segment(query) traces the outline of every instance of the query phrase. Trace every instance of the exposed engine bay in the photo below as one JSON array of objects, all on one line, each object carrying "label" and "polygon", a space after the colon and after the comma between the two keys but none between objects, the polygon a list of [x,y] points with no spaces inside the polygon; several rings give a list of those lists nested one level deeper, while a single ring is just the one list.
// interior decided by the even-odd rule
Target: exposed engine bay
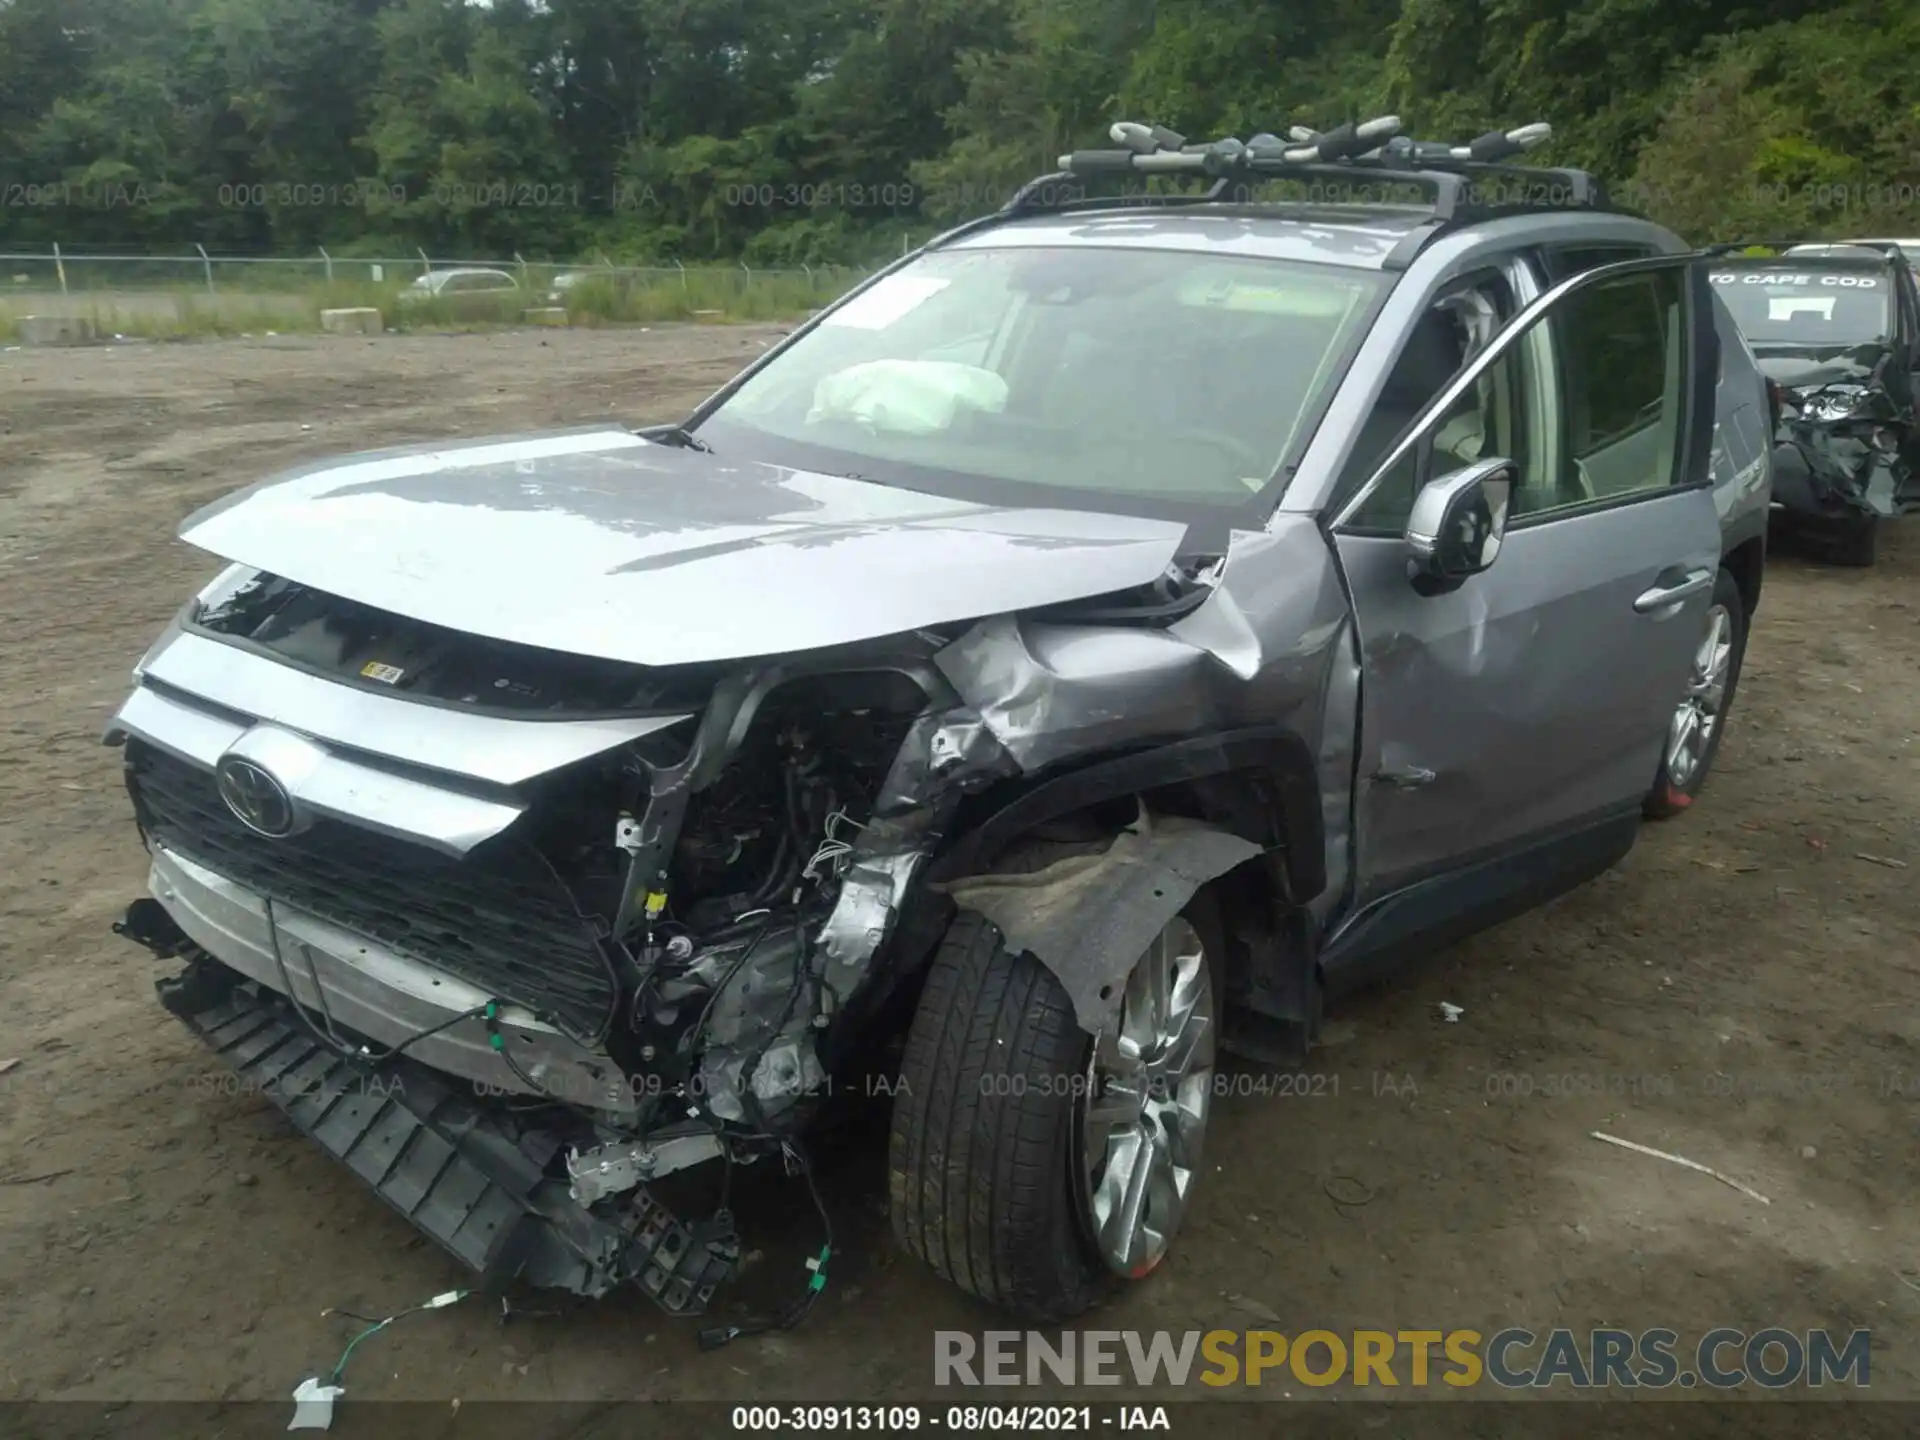
[{"label": "exposed engine bay", "polygon": [[[452,708],[562,719],[612,712],[696,710],[681,723],[540,776],[525,787],[523,818],[456,859],[316,816],[288,835],[267,839],[229,813],[224,786],[135,735],[127,740],[129,782],[148,845],[241,883],[265,899],[338,924],[480,988],[488,1008],[465,1023],[484,1027],[511,1080],[472,1084],[476,1101],[506,1095],[561,1141],[573,1201],[628,1230],[652,1202],[637,1190],[671,1171],[724,1156],[728,1164],[791,1151],[849,1037],[843,1014],[882,944],[896,936],[910,877],[963,794],[1017,771],[928,661],[950,637],[933,633],[800,664],[659,672],[474,638],[335,598],[273,576],[257,575],[184,617],[187,628],[331,680]],[[516,1049],[494,1025],[512,1006],[558,1032],[599,1065],[593,1084]],[[289,1008],[321,1042],[363,1059],[407,1051],[354,1034],[314,1007]],[[620,1278],[614,1264],[575,1285],[595,1294]]]},{"label": "exposed engine bay", "polygon": [[[496,986],[505,1000],[561,1023],[584,1045],[603,1049],[631,1085],[634,1103],[622,1129],[643,1132],[663,1108],[700,1111],[764,1137],[789,1124],[787,1112],[824,1079],[814,1035],[831,1021],[833,996],[811,963],[815,936],[830,917],[896,757],[939,681],[921,654],[875,655],[872,669],[816,674],[649,671],[488,641],[391,615],[263,574],[199,614],[197,624],[323,674],[446,704],[567,715],[708,705],[705,717],[542,777],[524,822],[478,849],[470,861],[549,874],[605,956],[609,979],[590,1008],[582,991],[559,996],[533,975],[467,967],[469,978]],[[525,1088],[572,1105],[591,1105],[532,1074]]]}]

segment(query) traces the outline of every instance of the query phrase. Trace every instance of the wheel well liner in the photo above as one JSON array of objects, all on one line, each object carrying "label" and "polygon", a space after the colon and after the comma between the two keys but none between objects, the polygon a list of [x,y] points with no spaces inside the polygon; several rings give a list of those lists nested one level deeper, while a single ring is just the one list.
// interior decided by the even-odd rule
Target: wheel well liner
[{"label": "wheel well liner", "polygon": [[1292,899],[1300,904],[1324,890],[1326,875],[1320,791],[1312,753],[1299,735],[1278,727],[1259,727],[1208,734],[1094,761],[1040,781],[959,836],[932,864],[926,878],[939,883],[982,871],[1020,837],[1047,822],[1100,803],[1156,789],[1238,773],[1254,772],[1270,780],[1279,803],[1283,850],[1281,861]]}]

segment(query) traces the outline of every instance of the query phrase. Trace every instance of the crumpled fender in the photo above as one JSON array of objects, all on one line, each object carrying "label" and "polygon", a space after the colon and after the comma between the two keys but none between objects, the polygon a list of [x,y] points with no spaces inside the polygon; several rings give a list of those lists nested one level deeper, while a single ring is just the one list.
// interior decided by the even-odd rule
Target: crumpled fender
[{"label": "crumpled fender", "polygon": [[1034,873],[968,876],[939,886],[960,908],[975,911],[998,927],[1010,949],[1031,953],[1059,980],[1073,1006],[1078,1025],[1092,1035],[1111,1028],[1117,1019],[1126,977],[1154,938],[1190,901],[1201,886],[1263,852],[1259,845],[1212,825],[1182,817],[1152,816],[1142,805],[1138,819],[1103,852],[1068,856]]}]

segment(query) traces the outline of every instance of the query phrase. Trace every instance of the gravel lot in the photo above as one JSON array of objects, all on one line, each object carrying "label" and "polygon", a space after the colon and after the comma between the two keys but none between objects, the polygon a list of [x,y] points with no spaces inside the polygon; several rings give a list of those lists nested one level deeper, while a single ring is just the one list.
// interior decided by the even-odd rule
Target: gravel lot
[{"label": "gravel lot", "polygon": [[[1217,1163],[1174,1261],[1101,1317],[1107,1328],[1549,1328],[1872,1327],[1874,1392],[1919,1400],[1920,1227],[1915,1119],[1920,1100],[1920,527],[1887,539],[1878,569],[1849,573],[1776,557],[1716,780],[1689,815],[1650,830],[1620,869],[1537,913],[1435,956],[1396,988],[1341,1008],[1312,1067],[1328,1078],[1306,1099],[1250,1094],[1223,1101],[1209,1147]],[[281,1399],[352,1333],[327,1305],[386,1314],[459,1282],[450,1264],[259,1100],[222,1093],[203,1049],[155,1004],[152,963],[107,928],[143,884],[142,852],[102,729],[134,659],[211,564],[171,538],[184,513],[236,485],[325,454],[421,439],[679,415],[769,341],[765,328],[663,328],[364,340],[306,338],[0,354],[0,1061],[19,1061],[0,1081],[0,1353],[0,1399]],[[355,1399],[868,1398],[931,1395],[931,1330],[996,1324],[893,1250],[883,1216],[884,1131],[851,1133],[822,1162],[843,1251],[824,1302],[801,1330],[708,1354],[637,1295],[512,1322],[476,1303],[411,1320],[369,1343],[350,1376]],[[815,1242],[803,1200],[777,1177],[752,1187],[740,1206],[766,1294],[792,1294],[792,1252]],[[1695,1158],[1771,1197],[1766,1207],[1713,1180],[1591,1140],[1595,1128]]]}]

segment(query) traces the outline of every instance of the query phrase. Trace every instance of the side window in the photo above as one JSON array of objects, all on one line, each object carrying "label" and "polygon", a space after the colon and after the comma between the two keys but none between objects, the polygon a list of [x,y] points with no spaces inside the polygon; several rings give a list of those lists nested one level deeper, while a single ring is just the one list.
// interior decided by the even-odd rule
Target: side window
[{"label": "side window", "polygon": [[1561,436],[1558,461],[1540,476],[1550,483],[1537,485],[1525,472],[1511,502],[1516,517],[1668,488],[1677,474],[1686,364],[1682,270],[1668,269],[1614,278],[1569,297],[1547,320],[1557,372]]},{"label": "side window", "polygon": [[1547,250],[1543,257],[1550,280],[1554,283],[1602,266],[1619,262],[1649,257],[1656,252],[1644,246],[1616,245],[1557,248]]},{"label": "side window", "polygon": [[[1511,317],[1516,307],[1504,278],[1490,273],[1473,278],[1444,297],[1418,321],[1394,366],[1349,458],[1340,488],[1349,494],[1367,481],[1398,438],[1453,377]],[[1516,350],[1491,367],[1416,448],[1402,457],[1382,483],[1354,514],[1350,523],[1369,530],[1401,531],[1407,522],[1416,494],[1425,484],[1483,458],[1506,456],[1527,469],[1526,358]]]}]

